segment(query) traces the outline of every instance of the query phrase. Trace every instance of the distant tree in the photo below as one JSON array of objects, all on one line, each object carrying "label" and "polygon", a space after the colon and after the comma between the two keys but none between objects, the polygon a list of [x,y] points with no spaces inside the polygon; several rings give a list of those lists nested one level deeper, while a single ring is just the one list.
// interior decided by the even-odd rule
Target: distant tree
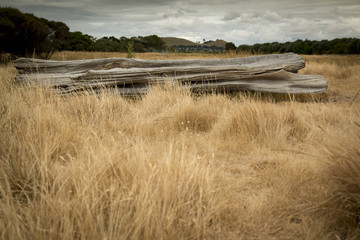
[{"label": "distant tree", "polygon": [[[138,40],[134,41],[133,47],[135,52],[146,52],[147,50],[142,42]],[[151,49],[150,51],[152,51]]]},{"label": "distant tree", "polygon": [[134,52],[134,43],[133,41],[129,41],[128,43],[127,54],[127,58],[133,58],[135,57]]},{"label": "distant tree", "polygon": [[312,44],[312,53],[315,54],[326,54],[330,53],[330,46],[329,41],[325,40],[321,40],[323,41],[314,41]]},{"label": "distant tree", "polygon": [[120,40],[112,36],[110,37],[104,37],[95,41],[92,48],[96,51],[111,52],[117,52],[121,51],[121,45]]},{"label": "distant tree", "polygon": [[40,54],[42,58],[46,58],[46,59],[50,58],[53,53],[58,50],[64,50],[66,38],[68,37],[69,32],[69,28],[65,23],[53,21],[49,21],[41,17],[41,21],[45,23],[49,28],[49,34],[47,38],[47,41],[43,43]]},{"label": "distant tree", "polygon": [[85,34],[85,35],[78,31],[74,32],[69,32],[64,45],[64,50],[77,51],[89,51],[89,49],[93,49],[93,45],[94,43],[91,37],[91,36]]},{"label": "distant tree", "polygon": [[243,45],[239,45],[237,49],[237,51],[242,52],[250,52],[251,50],[251,46],[249,45],[241,44]]},{"label": "distant tree", "polygon": [[38,57],[49,58],[53,52],[57,50],[61,47],[69,29],[64,23],[51,21],[42,18],[38,18],[31,14],[25,14],[17,9],[9,7],[0,7],[0,51],[9,53],[15,56],[31,56],[35,55]]},{"label": "distant tree", "polygon": [[303,40],[299,39],[293,42],[277,43],[278,42],[249,45],[239,45],[238,48],[239,51],[249,51],[252,53],[277,53],[294,52],[300,54],[360,54],[360,39],[354,38],[340,38],[342,39],[325,40],[317,41]]},{"label": "distant tree", "polygon": [[141,42],[144,46],[147,51],[160,51],[165,49],[165,43],[161,38],[156,35],[148,35],[150,36],[146,36],[141,39]]},{"label": "distant tree", "polygon": [[2,52],[7,52],[19,56],[29,56],[33,53],[36,52],[40,44],[45,41],[49,33],[48,27],[32,15],[28,14],[23,14],[18,10],[14,8],[0,8],[0,47]]},{"label": "distant tree", "polygon": [[227,51],[232,50],[236,50],[236,47],[234,43],[232,42],[227,42],[225,45],[225,50]]},{"label": "distant tree", "polygon": [[310,44],[311,44],[309,40],[305,40],[305,41],[298,39],[300,40],[295,41],[293,49],[293,52],[300,54],[311,54],[312,52],[312,50]]},{"label": "distant tree", "polygon": [[356,39],[349,39],[347,42],[347,53],[350,54],[355,54],[357,53],[359,49],[358,48],[358,42],[360,42]]},{"label": "distant tree", "polygon": [[128,50],[128,44],[130,40],[130,39],[127,38],[123,36],[119,38],[120,47],[120,51],[123,52],[127,52]]},{"label": "distant tree", "polygon": [[256,54],[261,53],[261,50],[262,44],[254,44],[251,50],[252,54]]}]

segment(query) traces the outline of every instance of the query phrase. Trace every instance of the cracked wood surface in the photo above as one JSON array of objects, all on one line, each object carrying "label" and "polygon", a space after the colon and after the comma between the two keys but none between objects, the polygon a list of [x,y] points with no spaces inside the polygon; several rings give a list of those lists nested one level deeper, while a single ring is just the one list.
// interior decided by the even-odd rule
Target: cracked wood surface
[{"label": "cracked wood surface", "polygon": [[328,82],[320,75],[304,75],[296,74],[298,70],[305,67],[305,62],[299,55],[292,53],[278,54],[238,58],[224,59],[169,60],[152,60],[117,58],[112,58],[66,61],[57,61],[23,58],[16,60],[14,64],[18,71],[16,82],[28,84],[47,85],[53,87],[62,94],[66,94],[76,91],[106,87],[116,87],[122,95],[130,96],[146,93],[148,88],[153,84],[159,84],[167,82],[177,84],[181,87],[187,87],[194,91],[206,90],[223,92],[245,90],[278,93],[313,93],[326,91]]}]

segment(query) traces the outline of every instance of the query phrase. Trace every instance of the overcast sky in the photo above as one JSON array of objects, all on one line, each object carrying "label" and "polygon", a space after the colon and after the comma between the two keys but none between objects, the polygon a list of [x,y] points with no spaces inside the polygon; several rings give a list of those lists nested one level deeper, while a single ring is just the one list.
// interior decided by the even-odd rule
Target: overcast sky
[{"label": "overcast sky", "polygon": [[105,36],[125,37],[138,36],[144,36],[154,34],[163,37],[180,37],[195,41],[222,39],[233,42],[237,45],[278,41],[282,42],[303,39],[317,40],[350,37],[360,38],[360,0],[225,0],[107,0],[0,0],[0,5],[16,7],[23,12],[32,13],[37,16],[52,20],[65,22],[69,27],[71,31],[80,31],[98,38]]}]

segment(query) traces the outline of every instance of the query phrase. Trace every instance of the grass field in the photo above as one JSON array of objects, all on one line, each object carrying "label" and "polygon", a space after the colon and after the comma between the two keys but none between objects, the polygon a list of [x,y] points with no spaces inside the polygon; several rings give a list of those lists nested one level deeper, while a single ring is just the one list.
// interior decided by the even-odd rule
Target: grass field
[{"label": "grass field", "polygon": [[[16,72],[12,65],[0,66],[0,238],[5,239],[337,239],[360,239],[360,56],[304,56],[307,66],[299,73],[324,75],[330,85],[327,93],[300,100],[291,96],[263,96],[245,93],[234,95],[191,95],[188,91],[166,86],[155,88],[141,99],[126,99],[113,94],[92,95],[86,93],[64,97],[57,96],[47,89],[25,87],[13,83]],[[138,58],[158,59],[235,57],[241,55],[185,54],[149,54],[134,54]],[[62,52],[52,57],[58,60],[124,56],[127,54]]]}]

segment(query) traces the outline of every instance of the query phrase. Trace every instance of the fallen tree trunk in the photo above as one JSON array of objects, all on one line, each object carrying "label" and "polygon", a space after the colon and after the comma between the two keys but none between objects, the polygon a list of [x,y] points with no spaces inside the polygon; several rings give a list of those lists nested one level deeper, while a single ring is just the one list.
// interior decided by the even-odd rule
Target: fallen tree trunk
[{"label": "fallen tree trunk", "polygon": [[148,60],[116,58],[68,61],[54,61],[24,58],[16,60],[14,64],[19,73],[15,80],[20,83],[35,83],[41,85],[48,85],[55,88],[63,94],[67,94],[75,91],[108,87],[116,87],[122,95],[134,95],[146,93],[148,87],[155,83],[175,82],[182,87],[187,87],[195,91],[207,90],[220,91],[250,90],[255,91],[279,93],[312,93],[324,91],[328,88],[326,81],[322,76],[312,75],[300,75],[295,73],[305,66],[305,61],[298,55],[290,53],[240,58],[224,59],[180,60]]}]

